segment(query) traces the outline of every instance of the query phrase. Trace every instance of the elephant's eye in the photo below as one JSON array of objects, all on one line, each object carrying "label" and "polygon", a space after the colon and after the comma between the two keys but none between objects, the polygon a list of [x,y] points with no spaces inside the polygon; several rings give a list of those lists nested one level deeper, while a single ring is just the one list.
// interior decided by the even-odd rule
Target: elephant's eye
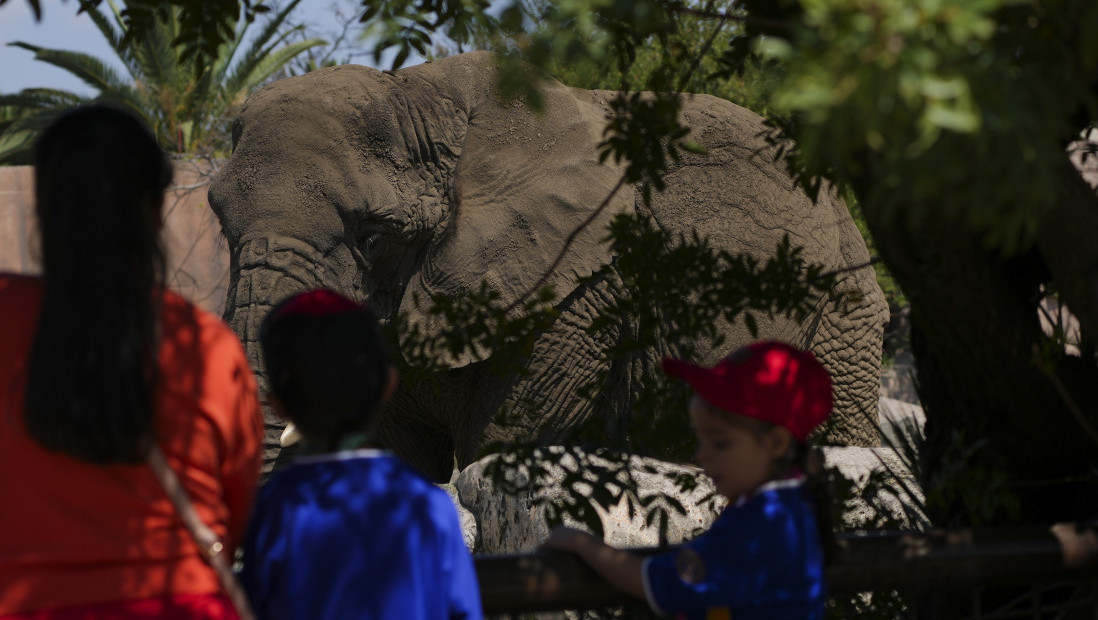
[{"label": "elephant's eye", "polygon": [[364,254],[371,255],[377,248],[377,244],[380,239],[381,234],[377,232],[368,232],[360,236],[361,247]]}]

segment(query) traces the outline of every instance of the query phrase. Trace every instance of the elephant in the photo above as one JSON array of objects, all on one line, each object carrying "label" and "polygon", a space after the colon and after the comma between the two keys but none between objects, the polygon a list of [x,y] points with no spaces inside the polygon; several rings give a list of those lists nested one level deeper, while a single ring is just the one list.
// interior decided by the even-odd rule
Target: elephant
[{"label": "elephant", "polygon": [[[719,98],[694,94],[683,101],[682,120],[708,154],[685,154],[666,174],[666,188],[645,204],[637,187],[625,185],[602,211],[595,210],[620,180],[624,164],[599,160],[597,148],[615,92],[569,88],[548,77],[541,88],[544,109],[536,112],[522,100],[504,101],[496,87],[497,57],[477,51],[390,72],[350,64],[326,68],[271,83],[250,95],[233,124],[233,152],[212,181],[209,198],[231,250],[230,283],[224,319],[238,332],[264,387],[256,332],[269,307],[299,290],[324,286],[368,304],[384,320],[401,311],[431,330],[432,323],[411,301],[439,294],[458,296],[487,282],[505,302],[515,300],[543,276],[558,294],[559,319],[536,339],[524,372],[503,377],[472,359],[457,360],[436,379],[442,389],[427,389],[417,380],[401,384],[382,418],[380,433],[387,446],[439,481],[478,458],[480,449],[494,440],[554,436],[600,414],[574,388],[600,368],[598,345],[584,329],[615,292],[613,278],[586,279],[612,262],[605,227],[616,213],[644,212],[667,231],[689,234],[696,228],[716,247],[767,258],[786,234],[807,260],[842,272],[835,287],[849,300],[844,307],[826,303],[806,322],[780,318],[758,322],[758,338],[780,339],[813,350],[834,376],[835,414],[825,442],[876,446],[881,350],[888,309],[869,262],[868,250],[843,201],[825,186],[814,203],[795,183],[763,137],[765,126],[758,115]],[[661,352],[615,369],[622,387],[609,403],[623,409],[640,373],[656,373]],[[537,413],[500,426],[494,413],[517,402],[532,403]],[[281,424],[269,417],[266,459],[275,458]],[[727,351],[751,340],[746,329],[729,328]],[[703,362],[713,363],[725,352],[702,348]],[[559,263],[553,266],[567,239],[578,230]]]}]

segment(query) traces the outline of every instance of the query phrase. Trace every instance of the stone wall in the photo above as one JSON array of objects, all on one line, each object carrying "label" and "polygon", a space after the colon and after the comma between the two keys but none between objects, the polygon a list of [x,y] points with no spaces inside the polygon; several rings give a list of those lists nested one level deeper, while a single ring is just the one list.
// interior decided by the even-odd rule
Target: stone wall
[{"label": "stone wall", "polygon": [[[164,208],[164,236],[168,261],[167,281],[169,286],[200,306],[220,316],[224,307],[229,278],[229,254],[217,218],[209,207],[207,199],[208,185],[213,173],[213,167],[205,162],[178,161],[175,165],[175,175],[173,185],[166,194]],[[0,271],[20,273],[38,273],[40,269],[33,203],[34,170],[28,166],[0,167]]]},{"label": "stone wall", "polygon": [[[562,499],[566,494],[560,484],[566,473],[557,465],[546,465],[552,484],[537,492],[509,495],[500,490],[485,472],[494,456],[487,456],[459,473],[453,484],[444,486],[458,511],[466,544],[474,553],[489,554],[529,553],[549,536],[545,505],[539,501],[548,498]],[[925,503],[924,494],[912,470],[910,456],[893,448],[825,447],[823,451],[825,466],[852,483],[851,494],[838,508],[842,516],[841,526],[847,530],[861,529],[879,521],[895,522],[910,530],[926,527],[922,507]],[[657,527],[645,523],[645,510],[631,512],[624,501],[607,510],[595,509],[604,529],[604,541],[619,547],[652,547],[664,544],[677,544],[694,538],[712,524],[724,503],[715,493],[711,481],[702,474],[697,478],[698,486],[689,492],[681,491],[674,481],[676,474],[699,475],[699,469],[689,466],[634,456],[633,473],[641,495],[664,493],[676,498],[685,510],[684,515],[670,509],[666,541],[661,541]],[[889,401],[889,407],[920,408],[900,401]],[[586,529],[582,524],[566,518],[566,524]]]},{"label": "stone wall", "polygon": [[25,166],[0,167],[0,247],[0,272],[33,273],[39,270],[32,239],[35,234],[33,219],[33,168]]}]

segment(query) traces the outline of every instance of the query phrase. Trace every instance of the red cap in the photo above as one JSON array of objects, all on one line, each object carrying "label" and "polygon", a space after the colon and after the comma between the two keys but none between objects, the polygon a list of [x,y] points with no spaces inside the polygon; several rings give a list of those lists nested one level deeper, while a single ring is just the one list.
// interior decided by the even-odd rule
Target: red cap
[{"label": "red cap", "polygon": [[316,289],[294,295],[278,307],[271,319],[292,316],[328,316],[363,310],[363,306],[329,289]]},{"label": "red cap", "polygon": [[680,360],[668,358],[662,361],[663,369],[669,376],[685,380],[705,401],[728,412],[766,421],[787,428],[796,439],[803,440],[830,415],[832,404],[831,382],[827,371],[811,352],[799,350],[787,344],[775,341],[763,341],[740,348],[711,368],[702,367]]}]

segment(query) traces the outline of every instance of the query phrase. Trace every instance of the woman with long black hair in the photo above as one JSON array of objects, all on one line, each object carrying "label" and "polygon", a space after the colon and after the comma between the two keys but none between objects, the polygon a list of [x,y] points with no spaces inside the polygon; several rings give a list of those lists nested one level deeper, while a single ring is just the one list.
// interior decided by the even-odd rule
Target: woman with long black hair
[{"label": "woman with long black hair", "polygon": [[211,568],[149,464],[150,452],[163,453],[202,521],[217,534],[229,559],[242,534],[257,481],[262,427],[255,382],[237,337],[220,321],[165,288],[165,256],[160,237],[162,198],[172,176],[170,163],[147,128],[132,115],[111,107],[91,106],[66,113],[43,132],[35,152],[35,188],[43,277],[0,274],[0,618],[235,618],[235,613]]}]

